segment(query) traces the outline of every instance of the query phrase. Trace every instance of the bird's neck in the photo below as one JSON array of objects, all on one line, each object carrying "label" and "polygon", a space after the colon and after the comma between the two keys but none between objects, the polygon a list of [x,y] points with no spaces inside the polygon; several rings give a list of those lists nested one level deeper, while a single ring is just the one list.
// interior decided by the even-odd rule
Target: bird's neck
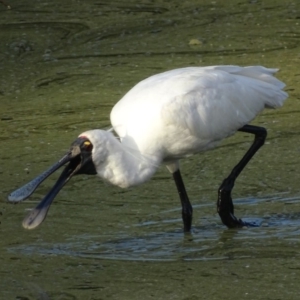
[{"label": "bird's neck", "polygon": [[[97,172],[100,177],[114,185],[124,188],[140,184],[150,179],[157,169],[162,161],[162,157],[141,153],[140,151],[120,142],[114,135],[107,131],[108,136],[105,147],[107,150],[106,158],[103,162],[101,157],[94,157],[93,159],[96,163]],[[96,161],[101,161],[100,164]]]}]

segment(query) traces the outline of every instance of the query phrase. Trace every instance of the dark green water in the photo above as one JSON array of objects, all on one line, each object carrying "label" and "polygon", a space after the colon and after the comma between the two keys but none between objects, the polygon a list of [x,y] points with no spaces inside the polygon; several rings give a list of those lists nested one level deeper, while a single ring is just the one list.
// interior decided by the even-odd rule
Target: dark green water
[{"label": "dark green water", "polygon": [[[0,5],[0,286],[0,299],[180,299],[185,300],[212,299],[299,299],[300,261],[299,247],[300,221],[300,162],[299,119],[300,4],[296,1],[118,1],[11,1],[11,11]],[[194,209],[194,227],[191,236],[183,236],[178,196],[169,173],[162,167],[152,180],[140,187],[124,190],[107,185],[96,178],[82,176],[74,179],[60,192],[45,221],[37,230],[27,231],[21,227],[21,222],[28,210],[33,207],[54,184],[57,175],[46,181],[30,199],[20,205],[12,205],[6,202],[7,194],[34,177],[60,158],[78,134],[88,129],[109,127],[109,113],[112,107],[125,92],[137,82],[155,73],[183,66],[203,66],[218,64],[261,65],[280,68],[279,78],[286,82],[290,97],[282,109],[263,113],[252,123],[267,127],[269,133],[267,143],[257,154],[238,179],[234,191],[237,216],[260,223],[259,228],[228,230],[222,225],[216,212],[217,188],[249,146],[253,138],[240,133],[224,142],[221,147],[211,152],[186,159],[182,164],[184,178]]]}]

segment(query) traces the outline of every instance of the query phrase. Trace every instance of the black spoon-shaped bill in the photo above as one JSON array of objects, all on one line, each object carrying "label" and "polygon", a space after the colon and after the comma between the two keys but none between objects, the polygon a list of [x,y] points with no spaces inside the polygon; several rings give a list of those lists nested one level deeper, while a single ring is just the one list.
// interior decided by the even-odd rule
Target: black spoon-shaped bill
[{"label": "black spoon-shaped bill", "polygon": [[70,153],[68,153],[63,157],[59,160],[59,161],[49,168],[44,172],[23,186],[9,194],[8,199],[8,201],[16,203],[26,200],[37,188],[39,185],[53,173],[62,166],[69,161],[70,161]]},{"label": "black spoon-shaped bill", "polygon": [[93,165],[92,152],[93,146],[87,137],[81,136],[76,139],[72,144],[70,150],[56,163],[44,172],[34,179],[20,188],[11,193],[8,197],[8,201],[15,203],[17,203],[26,199],[32,194],[43,181],[59,168],[67,163],[68,164],[53,187],[38,205],[27,215],[22,224],[25,229],[32,229],[41,224],[46,217],[49,209],[55,197],[65,184],[70,180],[73,175],[80,174],[86,174],[93,175],[97,174],[94,164]]},{"label": "black spoon-shaped bill", "polygon": [[59,178],[53,187],[40,203],[32,210],[30,212],[24,219],[22,223],[23,227],[27,229],[34,229],[43,222],[47,215],[49,209],[54,199],[58,193],[62,188],[79,169],[81,165],[80,162],[80,158],[78,155],[78,158],[71,161],[61,174]]}]

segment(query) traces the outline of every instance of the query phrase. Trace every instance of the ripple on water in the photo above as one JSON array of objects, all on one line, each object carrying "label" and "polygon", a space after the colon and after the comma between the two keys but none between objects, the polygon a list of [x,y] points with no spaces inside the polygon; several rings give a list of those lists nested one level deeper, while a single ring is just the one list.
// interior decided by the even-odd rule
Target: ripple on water
[{"label": "ripple on water", "polygon": [[[204,220],[205,225],[194,227],[192,234],[184,235],[181,230],[163,232],[155,230],[147,234],[137,236],[122,234],[110,235],[82,235],[69,237],[64,243],[42,243],[24,244],[8,249],[13,252],[19,252],[29,255],[35,254],[48,255],[65,255],[77,257],[112,260],[154,261],[197,260],[215,260],[240,259],[254,257],[285,255],[287,247],[298,255],[300,226],[300,212],[278,213],[260,218],[243,218],[247,221],[256,223],[261,226],[254,228],[246,228],[235,230],[229,230],[220,224],[217,217]],[[289,197],[285,194],[277,194],[255,200],[251,198],[237,200],[238,205],[259,205],[265,202],[282,202],[286,205],[300,202],[300,196]],[[150,227],[159,223],[152,220],[132,226],[145,226]],[[171,222],[175,220],[165,220],[160,223]],[[166,214],[167,210],[160,213]]]}]

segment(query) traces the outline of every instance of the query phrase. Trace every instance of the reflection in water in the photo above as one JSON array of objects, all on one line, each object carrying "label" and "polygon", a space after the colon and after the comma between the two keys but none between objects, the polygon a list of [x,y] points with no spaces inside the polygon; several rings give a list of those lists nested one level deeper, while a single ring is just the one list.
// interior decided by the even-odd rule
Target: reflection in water
[{"label": "reflection in water", "polygon": [[[247,221],[255,221],[261,225],[257,228],[246,228],[238,230],[229,230],[219,223],[218,225],[206,225],[199,227],[193,229],[193,233],[189,234],[185,234],[180,230],[176,232],[153,232],[135,237],[123,234],[117,234],[109,237],[105,236],[105,241],[103,241],[103,235],[82,235],[70,237],[66,242],[50,244],[41,242],[32,244],[26,244],[19,246],[10,248],[10,251],[30,255],[36,254],[47,255],[66,255],[68,256],[109,260],[157,261],[196,260],[216,260],[239,259],[247,257],[257,257],[265,255],[264,250],[256,251],[248,250],[263,244],[267,244],[275,240],[287,240],[291,241],[297,238],[300,232],[300,212],[296,213],[280,214],[265,217],[259,220],[247,219]],[[283,197],[277,194],[272,196],[256,199],[239,199],[238,203],[245,205],[257,205],[264,202],[277,201],[283,202],[287,204],[292,203],[300,203],[300,196],[296,197]],[[158,223],[149,221],[150,222],[133,225],[136,226],[151,226]],[[171,221],[165,220],[161,223]],[[216,217],[214,221],[218,222]]]}]

